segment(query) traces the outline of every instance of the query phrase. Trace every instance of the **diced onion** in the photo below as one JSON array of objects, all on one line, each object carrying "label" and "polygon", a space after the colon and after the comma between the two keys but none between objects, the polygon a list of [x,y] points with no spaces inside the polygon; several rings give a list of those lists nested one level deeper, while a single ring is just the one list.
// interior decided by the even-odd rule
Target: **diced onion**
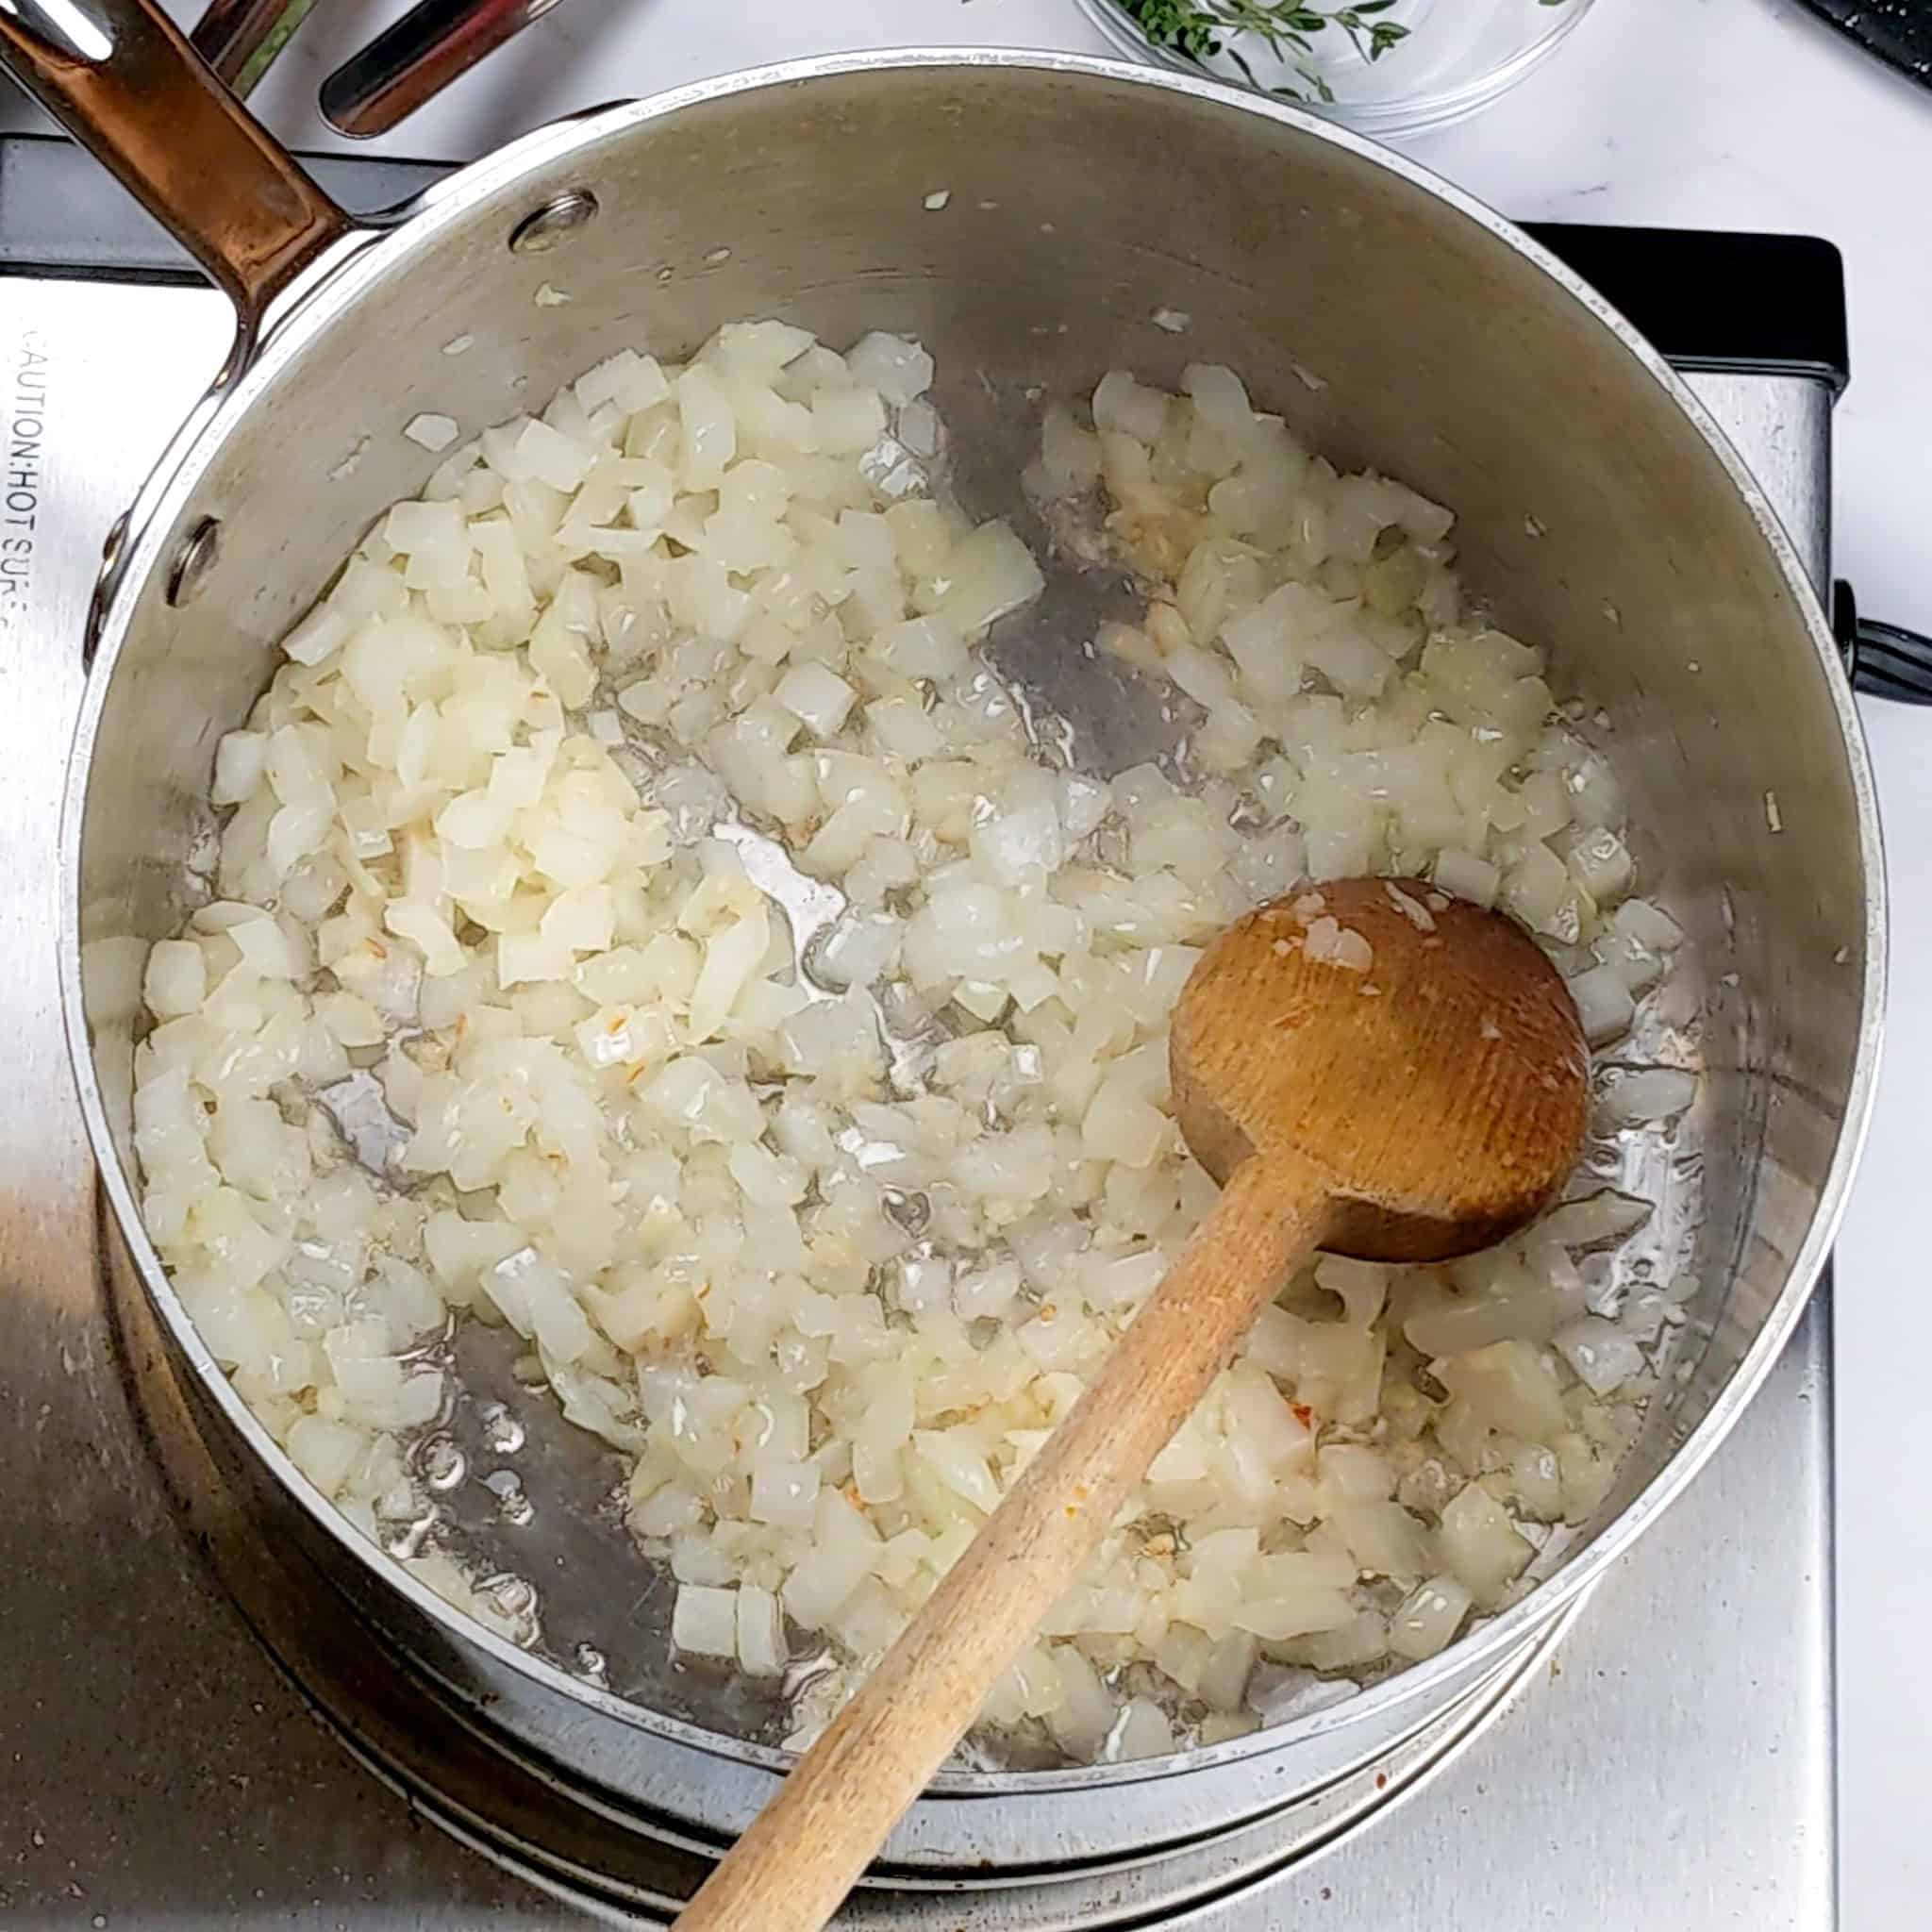
[{"label": "diced onion", "polygon": [[[1507,908],[1552,947],[1594,1042],[1630,1030],[1684,934],[1637,886],[1611,762],[1568,730],[1537,649],[1470,615],[1453,569],[1450,513],[1391,479],[1320,463],[1231,368],[1191,364],[1176,395],[1111,370],[1081,410],[1049,405],[1025,486],[1065,552],[1141,583],[1145,607],[1085,640],[1175,717],[1171,757],[1101,776],[1076,768],[1080,741],[1000,674],[1000,624],[1041,593],[1041,531],[967,517],[932,488],[947,438],[924,347],[874,333],[841,357],[790,323],[732,323],[682,366],[620,349],[542,408],[458,445],[453,419],[421,414],[403,433],[445,457],[417,500],[392,505],[284,644],[275,681],[215,750],[208,799],[224,810],[212,895],[146,955],[133,1112],[147,1224],[206,1342],[306,1477],[375,1541],[419,1543],[449,1402],[451,1318],[505,1325],[568,1420],[624,1459],[628,1528],[676,1583],[668,1641],[688,1659],[769,1680],[824,1652],[791,1709],[792,1742],[821,1728],[1038,1455],[1213,1201],[1171,1111],[1168,1017],[1207,940],[1250,904],[1290,897],[1309,956],[1374,986],[1374,951],[1306,882],[1370,871],[1432,882],[1394,899],[1425,930],[1446,893]],[[1325,1259],[1298,1273],[1151,1469],[983,1713],[1085,1762],[1158,1756],[1346,1695],[1362,1675],[1431,1656],[1518,1591],[1539,1541],[1601,1507],[1683,1299],[1591,1248],[1662,1245],[1648,1205],[1607,1190],[1563,1204],[1516,1241],[1435,1271]],[[468,1576],[457,1539],[407,1559],[450,1603],[526,1643],[541,1628],[531,1583]],[[1694,1071],[1615,1066],[1601,1071],[1599,1125],[1665,1136],[1697,1096]],[[133,1011],[139,955],[90,957]]]},{"label": "diced onion", "polygon": [[1603,1112],[1608,1120],[1620,1125],[1639,1125],[1668,1120],[1685,1112],[1695,1101],[1698,1084],[1694,1074],[1675,1069],[1651,1068],[1625,1072],[1610,1086],[1603,1103]]},{"label": "diced onion", "polygon": [[695,1656],[721,1658],[735,1658],[738,1652],[738,1591],[730,1589],[687,1584],[679,1586],[673,1610],[671,1640],[676,1649]]}]

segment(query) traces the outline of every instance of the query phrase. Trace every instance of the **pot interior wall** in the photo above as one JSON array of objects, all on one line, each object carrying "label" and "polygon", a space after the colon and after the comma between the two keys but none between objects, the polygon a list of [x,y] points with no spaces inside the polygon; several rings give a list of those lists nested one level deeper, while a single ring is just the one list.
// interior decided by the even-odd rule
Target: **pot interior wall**
[{"label": "pot interior wall", "polygon": [[[355,270],[355,307],[298,315],[248,380],[254,405],[201,450],[174,529],[222,518],[221,556],[191,608],[171,610],[153,577],[135,597],[92,742],[77,887],[92,961],[89,1013],[124,1172],[135,1191],[125,1080],[137,946],[172,931],[188,903],[215,739],[239,723],[275,667],[274,644],[386,504],[419,488],[437,460],[400,432],[418,411],[441,411],[474,434],[625,344],[682,356],[727,319],[776,314],[841,345],[873,327],[916,334],[939,358],[969,508],[1009,510],[1043,395],[1074,396],[1117,363],[1173,385],[1189,360],[1226,361],[1338,465],[1374,465],[1456,508],[1463,571],[1506,626],[1554,647],[1553,682],[1605,710],[1649,890],[1690,927],[1692,957],[1672,1008],[1635,1046],[1700,1062],[1701,1219],[1672,1235],[1702,1282],[1694,1372],[1662,1397],[1593,1535],[1651,1478],[1720,1394],[1783,1291],[1836,1148],[1859,1044],[1867,903],[1854,777],[1824,670],[1770,546],[1709,444],[1613,331],[1506,240],[1424,189],[1328,138],[1235,104],[1118,76],[954,63],[865,70],[696,94],[667,113],[604,116],[464,177]],[[768,1717],[663,1667],[644,1628],[627,1684],[640,1702],[729,1734],[760,1733]],[[516,222],[565,188],[593,191],[600,215],[541,257],[508,250]],[[637,1600],[620,1534],[575,1542],[570,1598]],[[608,1485],[590,1444],[558,1426],[586,1495]],[[1042,636],[1031,669],[1049,683],[1062,659]],[[1183,333],[1158,325],[1156,310],[1185,311]]]}]

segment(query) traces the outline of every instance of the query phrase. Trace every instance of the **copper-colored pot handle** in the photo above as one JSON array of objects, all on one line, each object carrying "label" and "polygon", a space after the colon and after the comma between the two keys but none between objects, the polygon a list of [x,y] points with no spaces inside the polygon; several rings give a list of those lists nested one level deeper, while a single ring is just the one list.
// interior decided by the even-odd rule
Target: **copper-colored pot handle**
[{"label": "copper-colored pot handle", "polygon": [[113,173],[185,247],[236,306],[244,341],[252,336],[269,302],[327,246],[355,225],[226,90],[152,0],[0,0],[0,64]]}]

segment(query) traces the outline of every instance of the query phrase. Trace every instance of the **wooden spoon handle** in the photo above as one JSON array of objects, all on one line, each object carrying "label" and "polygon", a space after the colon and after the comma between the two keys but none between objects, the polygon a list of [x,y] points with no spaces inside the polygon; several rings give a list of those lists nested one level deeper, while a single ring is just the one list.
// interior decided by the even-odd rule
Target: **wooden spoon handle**
[{"label": "wooden spoon handle", "polygon": [[1325,1184],[1305,1168],[1255,1156],[1237,1168],[1217,1205],[1112,1351],[1097,1377],[880,1663],[675,1922],[679,1932],[820,1932],[899,1818],[972,1723],[1000,1674],[1074,1579],[1136,1483],[1194,1407],[1298,1259],[1321,1241],[1329,1208]]}]

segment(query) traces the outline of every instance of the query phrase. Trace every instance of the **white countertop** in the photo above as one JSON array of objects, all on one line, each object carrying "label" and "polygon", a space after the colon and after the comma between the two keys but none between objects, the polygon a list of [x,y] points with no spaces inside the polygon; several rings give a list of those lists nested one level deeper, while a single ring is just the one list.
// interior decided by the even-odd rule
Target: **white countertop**
[{"label": "white countertop", "polygon": [[[1932,581],[1914,570],[1932,514],[1931,261],[1925,202],[1932,181],[1932,92],[1915,89],[1784,0],[1602,0],[1556,55],[1512,94],[1462,125],[1404,143],[1413,156],[1515,217],[1810,232],[1834,240],[1846,257],[1855,382],[1838,412],[1837,571],[1854,580],[1865,611],[1932,632]],[[1932,1575],[1932,1516],[1898,1479],[1914,1467],[1907,1428],[1925,1401],[1915,1329],[1918,1257],[1907,1239],[1922,1189],[1912,1094],[1932,1084],[1932,713],[1866,704],[1888,833],[1893,891],[1892,997],[1887,1064],[1871,1145],[1840,1245],[1837,1299],[1842,1884],[1843,1924],[1853,1932],[1902,1932],[1923,1924],[1931,1880],[1932,1650],[1922,1641]],[[398,154],[466,158],[561,112],[741,67],[809,53],[890,44],[1006,44],[1109,51],[1072,0],[572,0],[379,145]],[[320,8],[258,92],[255,105],[287,141],[325,144],[312,103],[318,80],[403,2]],[[202,0],[172,0],[172,11],[192,19]]]}]

